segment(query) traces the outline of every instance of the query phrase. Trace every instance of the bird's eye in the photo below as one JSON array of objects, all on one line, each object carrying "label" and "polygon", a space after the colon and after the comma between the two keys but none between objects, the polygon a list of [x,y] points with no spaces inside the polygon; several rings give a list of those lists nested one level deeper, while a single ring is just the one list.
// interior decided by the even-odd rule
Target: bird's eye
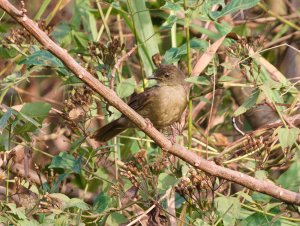
[{"label": "bird's eye", "polygon": [[166,78],[170,77],[170,75],[171,74],[167,73],[164,75]]}]

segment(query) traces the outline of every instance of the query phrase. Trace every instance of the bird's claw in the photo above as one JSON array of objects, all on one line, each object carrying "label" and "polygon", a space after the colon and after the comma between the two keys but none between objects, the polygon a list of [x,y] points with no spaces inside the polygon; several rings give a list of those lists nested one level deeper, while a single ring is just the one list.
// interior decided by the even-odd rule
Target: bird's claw
[{"label": "bird's claw", "polygon": [[175,144],[176,142],[176,137],[178,133],[178,131],[175,127],[174,125],[169,126],[171,127],[172,135],[171,133],[170,140],[172,144]]}]

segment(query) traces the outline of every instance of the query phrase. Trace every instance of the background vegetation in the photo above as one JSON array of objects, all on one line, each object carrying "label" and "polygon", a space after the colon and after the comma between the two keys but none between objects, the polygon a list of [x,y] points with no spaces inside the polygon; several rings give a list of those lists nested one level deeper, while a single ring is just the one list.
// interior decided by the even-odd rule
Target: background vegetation
[{"label": "background vegetation", "polygon": [[[122,0],[118,1],[68,0],[46,1],[10,1],[17,7],[36,21],[45,32],[104,84],[115,90],[118,95],[126,101],[133,92],[139,92],[150,85],[146,79],[156,68],[151,56],[160,53],[165,64],[177,64],[187,76],[187,80],[192,86],[188,111],[183,119],[186,123],[178,142],[203,157],[223,166],[278,185],[292,191],[298,192],[300,183],[299,144],[299,61],[299,0],[290,0],[260,2],[256,0],[206,1],[192,0],[166,1]],[[300,225],[299,207],[292,203],[285,203],[281,201],[195,169],[183,161],[163,151],[140,131],[131,129],[105,144],[95,142],[89,136],[95,129],[120,116],[119,112],[106,104],[102,98],[94,93],[67,69],[61,61],[45,49],[7,14],[0,10],[0,135],[0,222],[10,225],[229,225]],[[209,46],[226,36],[222,45],[212,53]],[[209,64],[201,74],[195,72],[206,60]],[[136,44],[138,49],[129,55],[129,51],[134,49]]]}]

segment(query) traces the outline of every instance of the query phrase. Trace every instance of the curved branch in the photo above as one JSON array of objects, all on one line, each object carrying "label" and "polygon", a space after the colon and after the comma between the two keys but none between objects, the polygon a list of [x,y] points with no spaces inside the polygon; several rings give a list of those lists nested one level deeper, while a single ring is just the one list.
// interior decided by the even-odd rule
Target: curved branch
[{"label": "curved branch", "polygon": [[300,194],[285,189],[275,185],[271,182],[259,180],[240,172],[235,171],[215,164],[214,162],[206,160],[200,157],[195,153],[177,144],[172,145],[170,141],[157,130],[153,127],[148,127],[145,119],[138,114],[119,98],[114,91],[108,88],[95,78],[72,58],[65,49],[62,48],[55,43],[40,29],[36,23],[31,20],[23,13],[17,9],[6,0],[0,0],[0,7],[16,20],[33,36],[37,39],[44,48],[52,53],[57,57],[80,79],[84,82],[92,89],[103,97],[108,103],[116,108],[125,115],[138,127],[142,130],[150,137],[164,150],[180,158],[194,167],[214,176],[220,177],[244,186],[252,190],[260,192],[289,203],[292,203],[300,205]]}]

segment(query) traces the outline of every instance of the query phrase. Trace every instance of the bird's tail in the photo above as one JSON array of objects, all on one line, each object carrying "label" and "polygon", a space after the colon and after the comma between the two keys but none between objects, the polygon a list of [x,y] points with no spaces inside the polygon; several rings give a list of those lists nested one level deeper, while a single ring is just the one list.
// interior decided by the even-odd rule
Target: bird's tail
[{"label": "bird's tail", "polygon": [[119,119],[116,120],[111,122],[99,129],[94,132],[92,136],[95,140],[102,142],[105,142],[111,139],[120,133],[127,129],[127,127],[119,121],[121,120]]}]

